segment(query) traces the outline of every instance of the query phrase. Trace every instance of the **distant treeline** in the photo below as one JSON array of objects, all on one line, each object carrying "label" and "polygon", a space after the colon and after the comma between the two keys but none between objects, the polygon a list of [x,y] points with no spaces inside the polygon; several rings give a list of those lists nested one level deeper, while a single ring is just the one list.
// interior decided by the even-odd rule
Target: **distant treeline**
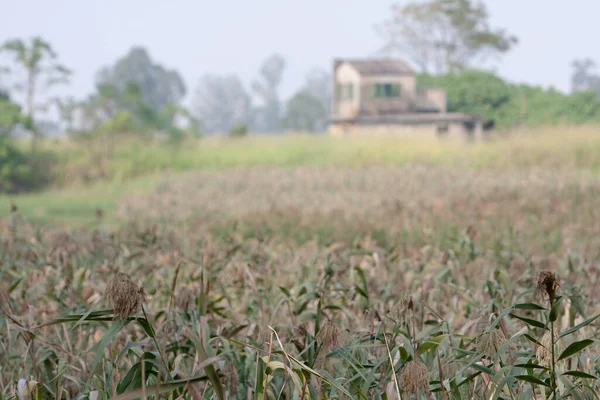
[{"label": "distant treeline", "polygon": [[578,91],[568,95],[553,89],[546,89],[531,85],[509,83],[491,72],[475,70],[468,70],[440,75],[419,74],[417,80],[418,87],[436,87],[445,89],[447,93],[447,108],[449,112],[459,112],[477,114],[483,117],[484,128],[510,129],[516,127],[533,127],[560,124],[576,124],[600,122],[600,101],[593,90]]}]

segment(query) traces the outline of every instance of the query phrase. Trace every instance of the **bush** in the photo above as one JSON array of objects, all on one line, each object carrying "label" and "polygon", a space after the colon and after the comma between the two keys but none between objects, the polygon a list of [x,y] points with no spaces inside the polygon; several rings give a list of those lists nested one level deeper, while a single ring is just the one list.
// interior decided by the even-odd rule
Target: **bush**
[{"label": "bush", "polygon": [[231,137],[242,137],[246,136],[248,132],[247,125],[242,123],[234,125],[229,133],[230,138]]},{"label": "bush", "polygon": [[580,124],[600,121],[600,100],[591,92],[583,92],[570,95],[562,93],[556,90],[526,85],[516,85],[505,81],[491,72],[468,70],[436,76],[423,74],[417,77],[419,87],[437,87],[445,89],[447,93],[447,108],[449,112],[460,112],[480,115],[483,119],[484,128],[499,128],[504,129],[524,125],[530,127],[536,127],[561,123]]},{"label": "bush", "polygon": [[16,147],[7,135],[0,135],[0,193],[8,193],[22,191],[28,188],[28,182],[33,176],[31,166],[27,156]]}]

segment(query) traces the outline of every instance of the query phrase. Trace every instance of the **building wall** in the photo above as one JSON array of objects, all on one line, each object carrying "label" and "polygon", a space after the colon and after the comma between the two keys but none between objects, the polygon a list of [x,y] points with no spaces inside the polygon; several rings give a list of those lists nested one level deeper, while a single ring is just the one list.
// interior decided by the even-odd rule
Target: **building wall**
[{"label": "building wall", "polygon": [[361,90],[360,84],[361,78],[357,71],[348,63],[342,63],[336,68],[334,81],[335,85],[340,84],[352,84],[354,87],[354,95],[352,99],[344,99],[344,100],[337,98],[337,91],[335,86],[334,88],[333,113],[334,117],[343,118],[352,118],[357,116],[360,108]]},{"label": "building wall", "polygon": [[476,130],[469,130],[463,123],[453,122],[447,125],[447,131],[441,133],[439,124],[435,123],[412,125],[381,124],[375,125],[331,124],[329,128],[329,133],[333,136],[344,136],[351,137],[355,136],[370,137],[392,137],[408,139],[429,140],[466,140],[477,139],[481,137]]},{"label": "building wall", "polygon": [[[360,114],[369,116],[390,114],[406,112],[411,112],[414,108],[414,102],[416,94],[416,80],[414,75],[408,75],[404,76],[383,76],[363,77],[361,81],[361,93]],[[374,98],[372,86],[379,83],[400,84],[401,88],[400,97],[394,98]]]},{"label": "building wall", "polygon": [[423,93],[424,97],[436,105],[441,112],[447,112],[447,103],[446,92],[444,89],[436,88],[427,88],[423,89]]}]

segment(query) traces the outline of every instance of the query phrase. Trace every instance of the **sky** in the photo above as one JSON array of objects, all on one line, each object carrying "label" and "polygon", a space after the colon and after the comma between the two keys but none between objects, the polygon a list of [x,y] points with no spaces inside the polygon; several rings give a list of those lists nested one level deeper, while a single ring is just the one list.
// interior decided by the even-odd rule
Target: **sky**
[{"label": "sky", "polygon": [[[2,7],[2,23],[0,27],[0,42],[10,38],[26,38],[40,35],[54,46],[62,63],[75,71],[71,85],[55,93],[83,98],[93,90],[95,74],[100,67],[112,64],[133,46],[145,46],[155,61],[179,71],[191,93],[204,73],[237,74],[247,85],[255,77],[262,61],[274,52],[286,57],[287,65],[281,92],[286,98],[301,86],[307,73],[314,68],[330,68],[334,57],[368,57],[374,55],[384,44],[375,27],[391,15],[391,6],[403,1],[382,0],[174,0],[169,2],[154,0],[78,0],[6,0]],[[600,62],[600,48],[595,43],[600,34],[600,24],[596,24],[600,9],[600,0],[486,0],[492,27],[504,28],[519,38],[520,44],[493,64],[493,69],[503,77],[515,82],[554,87],[565,92],[570,90],[571,61],[576,58],[590,57]]]}]

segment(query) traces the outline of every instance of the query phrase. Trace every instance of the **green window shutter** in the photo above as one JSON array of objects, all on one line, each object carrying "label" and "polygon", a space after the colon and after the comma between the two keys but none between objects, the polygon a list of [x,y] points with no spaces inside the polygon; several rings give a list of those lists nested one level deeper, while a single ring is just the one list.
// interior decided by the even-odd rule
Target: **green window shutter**
[{"label": "green window shutter", "polygon": [[376,99],[377,98],[383,97],[383,86],[380,84],[374,84],[373,87],[373,95]]}]

